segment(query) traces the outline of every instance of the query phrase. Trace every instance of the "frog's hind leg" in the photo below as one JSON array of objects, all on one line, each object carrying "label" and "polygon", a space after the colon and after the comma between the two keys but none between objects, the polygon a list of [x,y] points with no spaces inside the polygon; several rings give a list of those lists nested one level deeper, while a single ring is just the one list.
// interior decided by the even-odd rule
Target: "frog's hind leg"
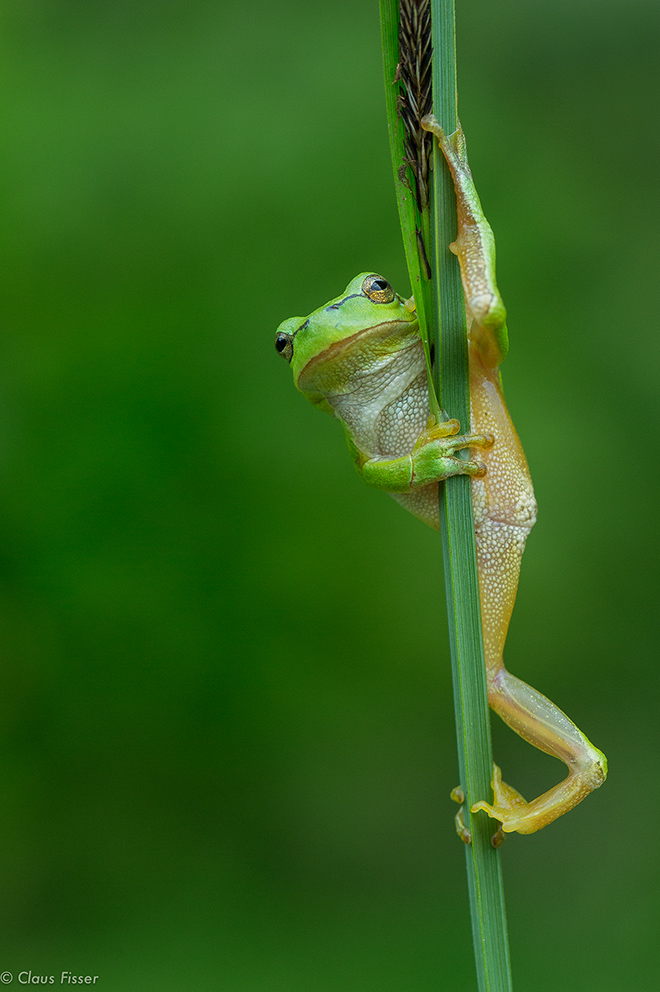
[{"label": "frog's hind leg", "polygon": [[[605,757],[561,710],[542,694],[507,671],[502,660],[506,636],[516,594],[520,562],[526,537],[535,516],[530,504],[527,521],[522,511],[524,487],[510,491],[506,499],[506,479],[510,477],[515,462],[512,455],[508,460],[509,476],[501,478],[488,450],[482,455],[489,465],[485,478],[473,482],[473,500],[479,524],[476,529],[483,630],[489,706],[521,737],[539,749],[558,758],[568,766],[568,775],[564,781],[530,803],[502,780],[497,768],[493,777],[494,799],[492,803],[478,802],[472,812],[482,809],[501,822],[504,832],[532,833],[571,809],[605,781],[607,766]],[[496,433],[500,446],[506,441],[506,431],[500,426]],[[495,519],[492,510],[484,512],[483,506],[499,508],[499,520]],[[521,479],[527,470],[521,460],[518,469]],[[479,393],[475,391],[472,399],[479,399]]]},{"label": "frog's hind leg", "polygon": [[543,695],[510,673],[502,666],[495,672],[489,673],[488,682],[489,704],[508,725],[527,741],[541,750],[558,758],[568,766],[569,774],[562,782],[528,804],[521,795],[501,780],[499,769],[495,765],[492,785],[494,792],[494,803],[479,802],[472,807],[472,811],[485,810],[489,816],[501,820],[503,832],[532,833],[546,825],[575,806],[591,792],[604,782],[607,772],[606,758],[562,711]]}]

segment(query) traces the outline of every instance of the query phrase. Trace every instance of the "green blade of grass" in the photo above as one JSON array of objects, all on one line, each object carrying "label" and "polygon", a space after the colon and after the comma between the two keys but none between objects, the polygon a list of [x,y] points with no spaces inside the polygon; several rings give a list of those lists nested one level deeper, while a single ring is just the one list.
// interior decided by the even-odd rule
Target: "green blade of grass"
[{"label": "green blade of grass", "polygon": [[[483,812],[472,817],[469,811],[474,802],[490,798],[492,754],[481,626],[478,579],[470,479],[457,476],[440,485],[440,510],[461,787],[465,794],[464,819],[472,834],[472,844],[466,847],[469,898],[479,992],[512,992],[500,854],[490,845],[495,826]],[[410,277],[424,331],[435,345],[434,387],[443,408],[467,430],[470,422],[468,350],[463,297],[458,260],[447,248],[456,236],[456,204],[452,178],[435,140],[430,188],[430,208],[425,215],[416,208],[415,199],[401,178],[406,159],[403,142],[403,126],[397,111],[397,86],[399,6],[398,0],[381,0],[381,10],[388,124],[399,211]],[[448,134],[456,129],[457,115],[454,0],[430,0],[433,41],[433,111]],[[422,232],[432,277],[427,281],[416,241]],[[418,0],[417,8],[428,7],[428,0]]]},{"label": "green blade of grass", "polygon": [[[466,847],[468,881],[475,958],[480,992],[508,992],[512,989],[500,854],[492,846],[493,822],[482,812],[472,816],[469,811],[474,802],[491,797],[492,752],[486,682],[470,479],[464,476],[451,479],[439,487],[446,594],[448,614],[461,785],[466,796],[464,817],[472,835],[472,843]],[[465,311],[458,258],[448,248],[457,235],[456,203],[452,177],[435,141],[432,197],[434,296],[439,355],[437,388],[443,407],[467,429],[470,422],[469,369]],[[457,103],[454,0],[432,0],[433,48],[433,90],[435,115],[449,135],[457,128]]]}]

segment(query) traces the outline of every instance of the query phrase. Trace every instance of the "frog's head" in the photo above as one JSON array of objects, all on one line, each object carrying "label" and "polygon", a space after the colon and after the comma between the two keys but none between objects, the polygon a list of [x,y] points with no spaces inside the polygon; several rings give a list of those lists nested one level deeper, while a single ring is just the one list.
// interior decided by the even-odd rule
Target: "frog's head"
[{"label": "frog's head", "polygon": [[296,386],[313,403],[324,406],[326,397],[341,389],[351,371],[359,368],[362,375],[368,374],[370,366],[403,347],[409,347],[418,330],[416,315],[381,275],[365,272],[355,277],[340,296],[313,312],[310,316],[289,318],[280,325],[276,333],[275,348],[291,365]]}]

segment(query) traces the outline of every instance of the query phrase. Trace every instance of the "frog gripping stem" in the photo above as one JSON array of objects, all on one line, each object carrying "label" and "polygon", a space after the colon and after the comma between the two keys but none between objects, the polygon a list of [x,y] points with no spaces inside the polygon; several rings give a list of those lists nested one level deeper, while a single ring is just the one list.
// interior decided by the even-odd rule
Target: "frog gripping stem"
[{"label": "frog gripping stem", "polygon": [[489,368],[497,367],[505,358],[508,351],[508,336],[506,328],[506,311],[496,283],[495,262],[495,239],[491,228],[484,214],[468,163],[465,138],[459,121],[457,130],[448,137],[433,114],[428,114],[421,120],[422,127],[435,135],[450,170],[456,195],[458,218],[458,237],[449,246],[459,261],[466,306],[473,321],[470,331],[471,344],[479,350],[484,365]]}]

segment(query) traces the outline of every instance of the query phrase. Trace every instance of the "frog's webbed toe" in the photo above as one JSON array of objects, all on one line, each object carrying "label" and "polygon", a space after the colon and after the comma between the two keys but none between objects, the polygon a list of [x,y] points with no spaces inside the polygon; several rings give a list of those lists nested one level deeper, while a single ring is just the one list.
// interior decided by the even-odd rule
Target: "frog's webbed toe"
[{"label": "frog's webbed toe", "polygon": [[482,801],[475,804],[472,808],[472,813],[484,810],[490,817],[500,821],[503,832],[510,832],[519,830],[519,825],[524,817],[529,805],[520,793],[502,780],[500,768],[494,764],[491,785],[494,794],[492,804]]}]

